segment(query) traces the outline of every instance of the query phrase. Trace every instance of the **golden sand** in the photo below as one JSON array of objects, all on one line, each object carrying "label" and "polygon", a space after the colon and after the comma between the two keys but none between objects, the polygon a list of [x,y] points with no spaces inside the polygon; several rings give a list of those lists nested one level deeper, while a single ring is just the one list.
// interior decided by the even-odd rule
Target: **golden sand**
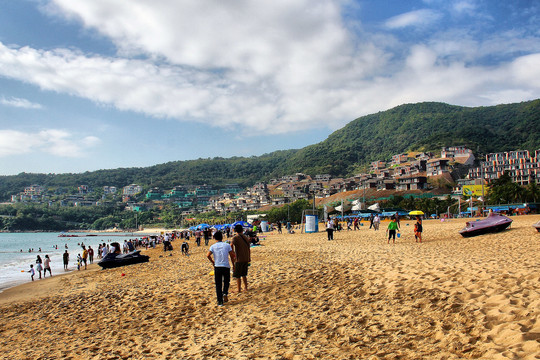
[{"label": "golden sand", "polygon": [[360,231],[343,231],[335,234],[335,241],[328,242],[324,231],[317,234],[268,234],[261,247],[253,248],[249,278],[251,287],[248,293],[232,294],[225,307],[217,307],[211,265],[206,258],[207,247],[196,247],[191,240],[191,257],[181,256],[177,240],[172,256],[164,255],[159,249],[147,251],[151,258],[149,263],[108,270],[89,269],[26,284],[0,293],[0,359],[370,359],[538,359],[540,355],[540,235],[531,226],[540,215],[514,217],[511,229],[500,233],[464,239],[456,232],[464,226],[463,219],[446,221],[430,220],[424,222],[424,244],[415,243],[412,222],[402,222],[402,235],[395,244],[387,244],[384,230],[387,224],[383,222],[378,233],[362,226]]}]

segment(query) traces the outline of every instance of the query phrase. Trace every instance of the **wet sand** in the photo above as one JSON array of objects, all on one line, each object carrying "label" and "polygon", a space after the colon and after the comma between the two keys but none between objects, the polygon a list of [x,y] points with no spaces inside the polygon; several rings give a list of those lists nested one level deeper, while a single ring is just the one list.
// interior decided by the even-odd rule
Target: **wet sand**
[{"label": "wet sand", "polygon": [[101,271],[95,265],[88,270],[36,281],[0,293],[0,359],[197,359],[206,358],[239,359],[534,359],[540,358],[540,234],[530,226],[540,219],[540,215],[513,217],[512,229],[499,233],[464,239],[456,232],[464,226],[465,220],[424,220],[424,243],[415,243],[412,222],[402,221],[402,237],[387,245],[383,221],[380,232],[369,230],[365,223],[359,231],[337,232],[334,241],[326,241],[326,234],[268,234],[262,246],[253,248],[249,293],[230,294],[230,301],[223,307],[217,307],[211,265],[206,258],[207,247],[198,247],[191,241],[191,257],[181,256],[179,240],[171,257],[158,249],[145,251],[151,258],[149,263]]}]

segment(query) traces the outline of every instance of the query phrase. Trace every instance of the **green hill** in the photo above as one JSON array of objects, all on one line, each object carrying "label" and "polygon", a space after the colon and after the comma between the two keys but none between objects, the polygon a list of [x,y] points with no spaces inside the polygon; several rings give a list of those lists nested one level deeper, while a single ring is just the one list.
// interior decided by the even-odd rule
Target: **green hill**
[{"label": "green hill", "polygon": [[372,161],[389,159],[392,155],[409,150],[439,151],[442,146],[465,145],[479,155],[495,152],[517,150],[534,150],[540,148],[540,99],[523,103],[485,107],[468,108],[440,103],[423,103],[402,105],[386,111],[358,118],[329,136],[325,141],[304,148],[293,154],[288,162],[279,168],[282,173],[297,171],[308,173],[329,173],[333,175],[344,175],[354,173],[358,166],[368,164]]},{"label": "green hill", "polygon": [[358,118],[330,135],[325,141],[297,150],[286,150],[255,157],[218,158],[171,162],[143,168],[131,168],[95,171],[76,174],[23,174],[0,177],[0,200],[8,200],[10,195],[22,191],[24,187],[33,184],[40,184],[50,188],[60,187],[72,188],[85,183],[95,188],[107,185],[122,187],[132,183],[169,189],[176,185],[210,184],[220,188],[228,183],[237,183],[242,186],[248,186],[258,181],[266,181],[275,177],[300,172],[312,175],[326,173],[336,176],[351,175],[374,160],[387,160],[394,154],[410,150],[438,151],[442,146],[465,145],[474,150],[477,156],[492,152],[516,150],[534,150],[540,148],[540,100],[498,106],[469,108],[438,103],[405,104],[386,111]]}]

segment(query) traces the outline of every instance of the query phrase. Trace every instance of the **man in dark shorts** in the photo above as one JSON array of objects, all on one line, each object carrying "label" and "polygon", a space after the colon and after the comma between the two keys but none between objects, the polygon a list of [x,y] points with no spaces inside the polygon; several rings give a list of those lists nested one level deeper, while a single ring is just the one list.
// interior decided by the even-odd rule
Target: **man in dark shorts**
[{"label": "man in dark shorts", "polygon": [[68,270],[69,256],[68,250],[65,250],[65,254],[64,252],[63,257],[64,270]]},{"label": "man in dark shorts", "polygon": [[244,230],[242,225],[237,224],[234,229],[237,235],[232,238],[231,246],[235,254],[235,261],[233,267],[233,276],[237,281],[237,287],[239,294],[241,291],[241,284],[243,280],[245,291],[249,290],[248,289],[247,275],[249,263],[251,262],[250,251],[250,242],[247,236],[246,237],[243,233]]}]

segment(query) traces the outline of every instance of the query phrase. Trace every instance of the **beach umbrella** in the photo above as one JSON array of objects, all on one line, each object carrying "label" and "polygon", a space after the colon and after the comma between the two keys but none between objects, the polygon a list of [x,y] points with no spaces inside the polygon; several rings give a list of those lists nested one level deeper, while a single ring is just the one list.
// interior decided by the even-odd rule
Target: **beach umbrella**
[{"label": "beach umbrella", "polygon": [[240,225],[244,227],[244,228],[248,228],[252,226],[248,223],[244,221],[238,221],[236,222],[235,222],[230,226],[235,227],[236,225]]},{"label": "beach umbrella", "polygon": [[413,210],[415,211],[411,211],[410,210],[409,215],[424,215],[424,213],[422,211],[418,210]]},{"label": "beach umbrella", "polygon": [[209,227],[211,226],[205,223],[201,223],[203,224],[199,224],[196,228],[199,230],[202,230],[207,228],[211,228]]}]

